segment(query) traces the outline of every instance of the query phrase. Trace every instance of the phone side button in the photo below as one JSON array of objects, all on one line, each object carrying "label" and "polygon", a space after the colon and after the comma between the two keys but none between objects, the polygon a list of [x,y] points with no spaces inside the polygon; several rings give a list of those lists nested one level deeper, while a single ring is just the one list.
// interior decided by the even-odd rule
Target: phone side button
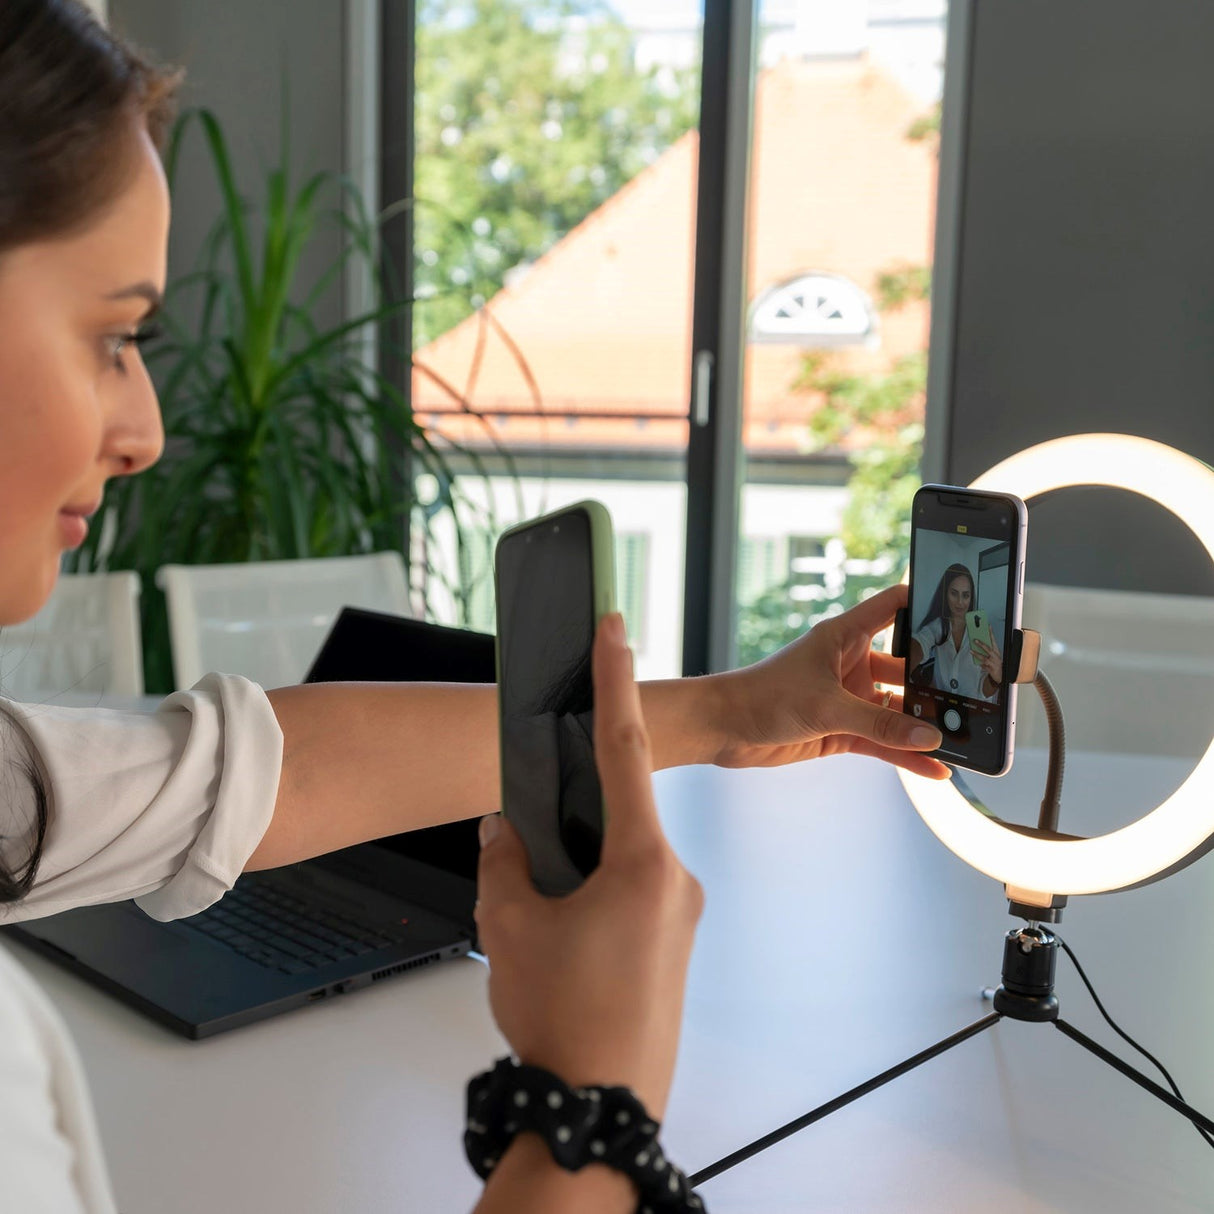
[{"label": "phone side button", "polygon": [[1025,562],[1021,560],[1019,567],[1019,582],[1018,593],[1022,595],[1024,591]]}]

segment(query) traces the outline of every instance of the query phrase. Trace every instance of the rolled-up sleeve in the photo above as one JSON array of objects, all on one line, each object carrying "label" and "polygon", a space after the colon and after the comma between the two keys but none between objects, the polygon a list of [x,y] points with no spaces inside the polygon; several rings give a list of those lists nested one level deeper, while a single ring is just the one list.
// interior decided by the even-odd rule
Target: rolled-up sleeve
[{"label": "rolled-up sleeve", "polygon": [[[4,920],[36,918],[73,907],[132,898],[151,916],[165,920],[191,915],[214,903],[232,886],[271,822],[278,788],[283,748],[281,729],[263,689],[240,676],[208,675],[192,689],[170,695],[154,713],[55,707],[0,701],[0,708],[28,743],[29,757],[46,784],[49,816],[43,855],[32,891],[4,912]],[[25,820],[28,852],[29,805],[22,806],[7,745],[0,760],[6,767],[0,789],[6,844],[14,841],[13,821]]]}]

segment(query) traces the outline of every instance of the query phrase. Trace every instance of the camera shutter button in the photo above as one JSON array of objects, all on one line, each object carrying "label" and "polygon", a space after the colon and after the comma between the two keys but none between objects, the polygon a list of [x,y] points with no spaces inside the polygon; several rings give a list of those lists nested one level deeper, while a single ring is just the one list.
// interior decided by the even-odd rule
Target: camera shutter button
[{"label": "camera shutter button", "polygon": [[962,721],[960,713],[954,708],[948,708],[942,715],[942,723],[947,730],[951,732],[955,732],[961,727]]}]

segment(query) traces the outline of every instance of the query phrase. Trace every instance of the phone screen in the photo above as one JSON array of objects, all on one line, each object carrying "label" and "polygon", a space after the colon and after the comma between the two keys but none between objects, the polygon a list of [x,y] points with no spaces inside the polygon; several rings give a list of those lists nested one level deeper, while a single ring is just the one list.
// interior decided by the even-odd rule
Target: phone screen
[{"label": "phone screen", "polygon": [[944,740],[936,755],[944,761],[993,775],[1007,771],[1012,753],[1015,698],[1014,672],[1007,667],[1012,631],[1020,625],[1025,507],[1013,496],[927,485],[917,492],[912,509],[911,570],[908,615],[908,647],[904,711],[939,727]]},{"label": "phone screen", "polygon": [[602,835],[602,798],[593,749],[593,692],[590,657],[596,625],[591,521],[585,511],[575,508],[507,533],[498,543],[496,555],[503,812],[523,838],[531,860],[533,881],[542,892],[561,895],[576,889],[598,864]]}]

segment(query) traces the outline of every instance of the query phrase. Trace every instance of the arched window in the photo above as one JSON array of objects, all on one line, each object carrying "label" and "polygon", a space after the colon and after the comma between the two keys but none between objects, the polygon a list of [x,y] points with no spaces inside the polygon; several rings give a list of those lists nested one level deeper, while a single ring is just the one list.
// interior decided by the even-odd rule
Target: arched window
[{"label": "arched window", "polygon": [[791,344],[812,347],[875,343],[877,336],[877,318],[868,296],[848,279],[834,274],[811,272],[775,285],[761,294],[753,305],[750,326],[750,340],[754,342]]}]

